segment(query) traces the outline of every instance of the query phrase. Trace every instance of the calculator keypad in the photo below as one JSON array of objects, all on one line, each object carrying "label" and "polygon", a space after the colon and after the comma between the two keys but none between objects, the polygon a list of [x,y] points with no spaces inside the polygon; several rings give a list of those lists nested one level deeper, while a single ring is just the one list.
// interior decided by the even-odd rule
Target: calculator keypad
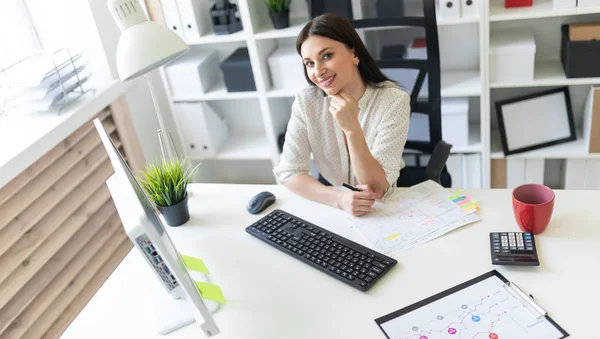
[{"label": "calculator keypad", "polygon": [[492,264],[511,265],[539,265],[534,243],[533,234],[526,232],[495,232],[490,234],[490,240],[492,259]]}]

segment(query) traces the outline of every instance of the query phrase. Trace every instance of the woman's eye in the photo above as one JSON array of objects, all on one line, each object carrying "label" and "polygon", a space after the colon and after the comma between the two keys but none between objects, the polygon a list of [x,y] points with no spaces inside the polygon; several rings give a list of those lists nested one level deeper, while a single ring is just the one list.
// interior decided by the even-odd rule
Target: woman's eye
[{"label": "woman's eye", "polygon": [[325,54],[323,58],[326,59],[330,59],[333,55],[332,53],[328,53],[326,54]]},{"label": "woman's eye", "polygon": [[312,61],[308,61],[310,62],[306,62],[305,65],[307,67],[312,67],[313,63]]}]

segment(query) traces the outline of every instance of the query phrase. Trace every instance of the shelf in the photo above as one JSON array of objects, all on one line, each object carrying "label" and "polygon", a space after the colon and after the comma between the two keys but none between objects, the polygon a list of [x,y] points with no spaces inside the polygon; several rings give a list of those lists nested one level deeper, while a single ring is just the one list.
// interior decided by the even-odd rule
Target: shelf
[{"label": "shelf", "polygon": [[270,98],[276,98],[295,97],[295,95],[297,91],[296,89],[277,89],[271,88],[271,89],[267,91],[266,96]]},{"label": "shelf", "polygon": [[580,158],[600,158],[600,153],[589,153],[585,144],[585,141],[582,136],[582,131],[578,129],[577,131],[577,140],[553,146],[543,148],[527,152],[505,156],[502,150],[502,145],[499,130],[491,130],[491,145],[490,150],[492,160],[493,159],[518,158],[518,159],[529,158],[557,159]]},{"label": "shelf", "polygon": [[477,96],[481,95],[481,88],[482,86],[479,71],[475,70],[469,70],[465,71],[442,71],[441,78],[441,97],[454,97]]},{"label": "shelf", "polygon": [[212,31],[205,35],[201,36],[199,40],[195,40],[187,41],[188,45],[200,45],[207,44],[220,43],[237,42],[246,41],[248,34],[243,30],[231,34],[219,35],[214,34]]},{"label": "shelf", "polygon": [[552,0],[534,0],[532,7],[504,8],[504,1],[491,1],[489,10],[491,22],[500,21],[521,20],[528,19],[554,17],[571,16],[600,13],[600,7],[580,7],[557,9],[553,8]]},{"label": "shelf", "polygon": [[217,156],[208,158],[191,158],[194,160],[253,160],[271,160],[271,151],[266,136],[258,135],[230,135],[225,144]]},{"label": "shelf", "polygon": [[[479,96],[481,92],[481,83],[478,71],[472,70],[466,71],[443,71],[441,77],[441,97],[462,97]],[[266,95],[271,98],[284,97],[295,97],[296,89],[270,89]],[[423,88],[421,92],[420,98],[427,98],[427,89]]]},{"label": "shelf", "polygon": [[264,39],[290,38],[296,38],[299,34],[302,29],[309,20],[305,18],[291,18],[290,27],[282,29],[274,29],[270,23],[257,30],[257,33],[254,34],[255,39],[259,40]]},{"label": "shelf", "polygon": [[438,26],[456,25],[478,23],[479,21],[479,17],[472,17],[462,18],[464,17],[456,18],[450,18],[452,19],[437,17],[436,20]]},{"label": "shelf", "polygon": [[259,97],[256,91],[242,92],[228,92],[223,81],[219,80],[208,92],[204,94],[200,94],[195,97],[173,97],[173,101],[176,102],[204,101],[219,100],[248,99],[251,99]]},{"label": "shelf", "polygon": [[494,82],[489,86],[493,88],[530,87],[558,86],[583,85],[600,84],[600,78],[566,78],[562,65],[560,61],[548,61],[546,62],[536,62],[534,72],[534,79],[530,81],[518,82],[520,81],[510,82]]}]

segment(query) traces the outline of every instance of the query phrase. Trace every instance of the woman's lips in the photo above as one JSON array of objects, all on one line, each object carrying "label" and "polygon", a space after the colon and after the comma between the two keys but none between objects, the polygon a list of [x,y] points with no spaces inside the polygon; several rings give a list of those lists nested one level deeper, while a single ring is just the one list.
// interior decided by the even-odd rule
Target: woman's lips
[{"label": "woman's lips", "polygon": [[335,75],[334,75],[319,82],[321,86],[326,88],[331,87],[335,79]]}]

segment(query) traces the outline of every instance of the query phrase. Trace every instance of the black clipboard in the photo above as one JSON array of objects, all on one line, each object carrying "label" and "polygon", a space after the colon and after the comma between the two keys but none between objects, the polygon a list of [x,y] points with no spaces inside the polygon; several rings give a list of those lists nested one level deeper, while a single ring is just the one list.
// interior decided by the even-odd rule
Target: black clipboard
[{"label": "black clipboard", "polygon": [[[387,338],[390,339],[390,338],[381,325],[392,320],[422,307],[445,297],[453,294],[477,283],[485,280],[491,277],[496,277],[506,284],[511,284],[512,288],[518,290],[518,292],[523,293],[518,287],[510,282],[496,270],[493,270],[482,275],[439,293],[396,311],[376,319],[375,320],[378,326]],[[563,335],[560,339],[569,337],[569,334],[544,312],[542,316]],[[527,302],[535,304],[539,308],[534,302],[532,296],[531,298],[524,294],[523,294]]]}]

